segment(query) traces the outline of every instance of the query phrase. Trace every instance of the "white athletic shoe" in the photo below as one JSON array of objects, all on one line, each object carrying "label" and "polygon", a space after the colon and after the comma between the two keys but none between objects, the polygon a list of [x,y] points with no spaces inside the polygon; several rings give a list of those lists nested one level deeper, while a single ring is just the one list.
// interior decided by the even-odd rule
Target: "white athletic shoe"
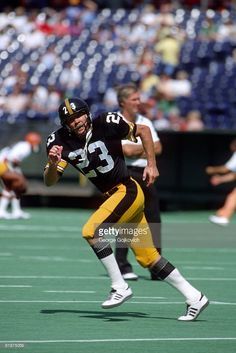
[{"label": "white athletic shoe", "polygon": [[122,277],[126,280],[138,280],[138,275],[134,274],[136,273],[130,272],[128,273],[122,274]]},{"label": "white athletic shoe", "polygon": [[209,218],[210,222],[214,223],[215,224],[223,226],[227,226],[229,224],[229,220],[225,217],[213,215],[212,214]]},{"label": "white athletic shoe", "polygon": [[11,214],[5,211],[0,211],[0,219],[11,219]]},{"label": "white athletic shoe", "polygon": [[186,314],[187,315],[181,316],[177,319],[180,321],[191,321],[195,320],[204,309],[208,306],[209,302],[208,298],[205,295],[201,294],[201,297],[199,301],[190,305],[187,304],[187,309]]},{"label": "white athletic shoe", "polygon": [[120,305],[124,302],[131,298],[133,294],[131,289],[128,287],[125,289],[116,289],[118,290],[112,289],[107,300],[102,303],[102,308],[107,309],[109,309]]},{"label": "white athletic shoe", "polygon": [[21,210],[19,211],[13,212],[11,216],[11,219],[29,219],[31,217],[29,213],[24,212]]}]

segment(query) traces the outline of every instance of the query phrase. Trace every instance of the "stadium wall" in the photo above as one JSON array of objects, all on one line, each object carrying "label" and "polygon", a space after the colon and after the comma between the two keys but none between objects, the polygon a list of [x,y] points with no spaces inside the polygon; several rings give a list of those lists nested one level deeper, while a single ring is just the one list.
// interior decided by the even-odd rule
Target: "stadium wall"
[{"label": "stadium wall", "polygon": [[[233,183],[226,184],[216,187],[212,187],[209,182],[209,178],[205,172],[206,165],[215,165],[224,164],[231,155],[229,148],[229,144],[235,137],[235,131],[215,131],[211,130],[202,132],[194,133],[163,131],[158,132],[163,146],[163,153],[158,159],[158,166],[160,173],[157,183],[161,202],[161,206],[163,210],[177,209],[202,208],[211,208],[218,207],[223,201],[227,192],[233,188]],[[27,195],[24,196],[23,203],[32,206],[56,206],[81,207],[81,204],[86,207],[95,207],[101,198],[100,194],[96,190],[83,176],[81,177],[73,168],[69,167],[66,171],[62,180],[55,186],[49,188],[43,185],[43,180],[42,176],[44,167],[46,162],[45,142],[49,132],[53,131],[56,127],[48,123],[36,124],[32,123],[27,124],[27,131],[24,124],[5,125],[3,124],[0,131],[1,143],[0,148],[23,139],[25,134],[29,131],[37,131],[41,133],[43,137],[43,143],[39,153],[33,154],[26,160],[22,163],[22,168],[29,181],[29,187]]]}]

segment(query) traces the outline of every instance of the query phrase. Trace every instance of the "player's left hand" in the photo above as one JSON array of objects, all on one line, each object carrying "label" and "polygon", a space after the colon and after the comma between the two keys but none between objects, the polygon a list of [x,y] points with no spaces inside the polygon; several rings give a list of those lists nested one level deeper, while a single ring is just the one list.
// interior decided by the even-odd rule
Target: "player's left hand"
[{"label": "player's left hand", "polygon": [[147,182],[146,183],[147,187],[148,187],[153,184],[158,176],[159,176],[159,172],[156,166],[154,167],[146,166],[143,173],[143,180]]}]

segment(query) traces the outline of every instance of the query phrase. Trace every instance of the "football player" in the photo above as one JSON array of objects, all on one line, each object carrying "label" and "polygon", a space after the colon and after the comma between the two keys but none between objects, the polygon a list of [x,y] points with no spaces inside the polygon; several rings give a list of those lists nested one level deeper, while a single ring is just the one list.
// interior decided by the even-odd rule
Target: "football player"
[{"label": "football player", "polygon": [[178,320],[193,321],[208,304],[208,298],[189,283],[172,264],[158,253],[153,243],[150,231],[144,215],[144,196],[141,188],[137,182],[130,176],[124,160],[121,143],[122,138],[135,141],[138,135],[141,138],[148,162],[143,173],[143,178],[146,182],[147,186],[152,185],[159,174],[156,165],[153,142],[149,127],[125,121],[119,114],[113,112],[103,113],[92,120],[88,105],[83,100],[76,98],[66,98],[59,107],[59,116],[62,127],[48,136],[47,145],[48,162],[45,168],[44,179],[47,186],[55,184],[63,173],[69,163],[83,174],[105,195],[106,199],[102,204],[91,216],[84,226],[82,232],[83,237],[87,240],[98,258],[104,266],[111,280],[111,291],[107,300],[102,303],[102,307],[106,309],[115,307],[132,297],[132,291],[122,276],[109,242],[103,236],[115,226],[117,231],[122,233],[124,229],[130,226],[130,230],[134,232],[135,236],[127,241],[131,241],[131,247],[139,264],[154,271],[158,278],[165,281],[173,286],[185,297],[187,305],[187,312]]},{"label": "football player", "polygon": [[26,191],[26,183],[25,179],[22,175],[10,170],[7,163],[3,161],[0,161],[0,176],[2,183],[3,181],[4,187],[8,190],[14,191],[14,192],[18,198]]},{"label": "football player", "polygon": [[[32,152],[36,152],[39,150],[39,146],[41,142],[41,136],[36,132],[30,132],[25,135],[24,141],[20,141],[11,146],[3,148],[0,152],[0,161],[5,161],[9,164],[10,169],[18,173],[23,174],[20,166],[23,160],[27,158]],[[4,188],[0,200],[0,218],[9,219],[26,219],[30,218],[30,214],[22,210],[20,202],[20,199],[16,197],[15,193]],[[10,203],[12,211],[11,213],[7,212]]]}]

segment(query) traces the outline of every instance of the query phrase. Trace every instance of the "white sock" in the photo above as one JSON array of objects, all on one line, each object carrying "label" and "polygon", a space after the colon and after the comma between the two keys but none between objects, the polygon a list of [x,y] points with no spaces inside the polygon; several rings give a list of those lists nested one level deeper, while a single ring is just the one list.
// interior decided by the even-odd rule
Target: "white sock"
[{"label": "white sock", "polygon": [[14,199],[13,197],[11,201],[12,211],[13,213],[17,213],[21,211],[20,200],[14,197]]},{"label": "white sock", "polygon": [[6,212],[8,207],[8,205],[10,201],[11,195],[8,191],[4,190],[2,192],[2,197],[0,199],[0,211],[2,212]]},{"label": "white sock", "polygon": [[105,257],[101,259],[100,260],[104,266],[111,280],[111,286],[113,289],[124,288],[122,289],[127,288],[127,284],[124,280],[122,276],[119,268],[115,258],[114,254],[110,254],[110,255]]},{"label": "white sock", "polygon": [[179,271],[175,268],[165,279],[164,281],[168,282],[170,284],[175,288],[182,294],[183,294],[186,299],[186,303],[190,304],[199,300],[201,296],[201,292],[199,291],[194,287],[181,275]]}]

